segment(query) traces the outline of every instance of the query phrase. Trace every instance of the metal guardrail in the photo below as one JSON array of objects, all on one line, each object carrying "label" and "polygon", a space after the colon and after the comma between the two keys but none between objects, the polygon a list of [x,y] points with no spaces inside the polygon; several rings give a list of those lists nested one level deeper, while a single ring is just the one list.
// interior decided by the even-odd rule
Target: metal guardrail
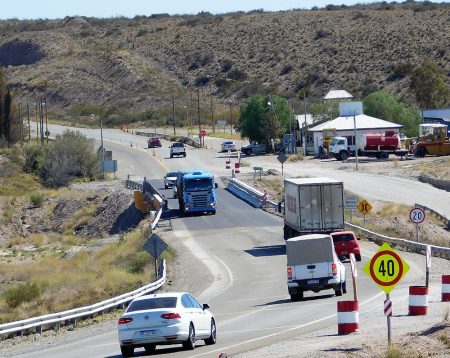
[{"label": "metal guardrail", "polygon": [[446,224],[447,229],[450,229],[450,219],[449,219],[446,217],[437,212],[432,209],[420,204],[417,204],[416,202],[415,207],[417,207],[430,212],[436,216]]},{"label": "metal guardrail", "polygon": [[256,208],[271,208],[277,210],[279,204],[269,200],[264,200],[264,193],[263,193],[244,183],[234,178],[230,178],[228,183],[227,190],[234,194]]},{"label": "metal guardrail", "polygon": [[[417,253],[421,254],[425,254],[426,250],[427,244],[396,238],[391,237],[377,233],[356,225],[346,222],[345,224],[355,229],[363,232],[370,236],[378,238],[395,245],[403,248],[408,251]],[[450,259],[450,248],[432,245],[428,245],[431,247],[431,254],[434,256]]]},{"label": "metal guardrail", "polygon": [[174,141],[181,142],[187,144],[196,148],[200,148],[201,147],[200,143],[192,138],[187,136],[174,135],[152,132],[154,133],[140,132],[136,132],[135,134],[137,135],[149,137],[156,136],[163,138],[170,141]]},{"label": "metal guardrail", "polygon": [[166,281],[166,264],[164,259],[161,263],[159,275],[161,278],[157,281],[130,292],[92,305],[56,313],[27,319],[0,325],[0,337],[5,338],[13,333],[20,332],[21,334],[33,328],[36,328],[36,333],[41,333],[44,326],[50,326],[58,328],[62,323],[71,322],[76,322],[77,319],[108,311],[119,308],[124,308],[124,305],[137,297],[154,292],[164,285]]}]

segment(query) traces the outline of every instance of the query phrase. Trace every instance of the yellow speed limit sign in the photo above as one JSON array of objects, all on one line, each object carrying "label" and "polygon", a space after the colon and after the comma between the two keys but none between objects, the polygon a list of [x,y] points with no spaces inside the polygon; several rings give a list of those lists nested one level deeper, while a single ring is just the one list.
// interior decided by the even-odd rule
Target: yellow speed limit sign
[{"label": "yellow speed limit sign", "polygon": [[364,267],[363,270],[380,288],[380,289],[389,294],[391,291],[405,275],[410,269],[409,265],[399,256],[397,252],[386,243],[385,242]]}]

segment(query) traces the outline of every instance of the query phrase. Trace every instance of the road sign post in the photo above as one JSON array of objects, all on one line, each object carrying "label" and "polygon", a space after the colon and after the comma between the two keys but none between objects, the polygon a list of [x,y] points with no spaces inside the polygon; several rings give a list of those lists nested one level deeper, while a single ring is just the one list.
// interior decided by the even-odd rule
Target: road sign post
[{"label": "road sign post", "polygon": [[357,209],[363,214],[364,220],[364,228],[366,224],[366,214],[372,209],[372,205],[364,199],[358,204]]},{"label": "road sign post", "polygon": [[[390,301],[389,295],[392,290],[406,274],[409,270],[409,265],[399,256],[395,250],[390,247],[387,243],[384,243],[364,267],[364,271],[379,287],[382,290],[386,293],[386,301]],[[391,344],[391,326],[390,315],[387,315],[388,340],[388,344]]]},{"label": "road sign post", "polygon": [[153,233],[151,235],[145,244],[144,244],[143,248],[154,258],[155,274],[156,279],[158,279],[158,275],[157,262],[158,259],[161,254],[168,246],[157,234]]},{"label": "road sign post", "polygon": [[284,173],[283,165],[284,167],[284,162],[286,162],[288,158],[286,154],[282,152],[283,153],[280,153],[277,157],[278,161],[281,163],[282,169],[282,177]]},{"label": "road sign post", "polygon": [[357,286],[356,280],[357,274],[356,261],[355,257],[353,253],[350,253],[350,260],[351,266],[352,278],[354,297],[354,301],[358,301]]},{"label": "road sign post", "polygon": [[388,337],[388,345],[391,345],[391,325],[392,307],[392,303],[390,300],[390,296],[387,292],[386,295],[386,299],[384,303],[384,312],[386,316],[387,321]]},{"label": "road sign post", "polygon": [[419,229],[418,224],[422,223],[424,221],[425,217],[425,211],[422,209],[417,207],[415,208],[414,208],[410,211],[409,216],[410,221],[414,223],[415,224],[416,232],[416,241],[419,242]]},{"label": "road sign post", "polygon": [[353,210],[356,210],[358,205],[358,197],[356,196],[345,196],[344,200],[345,208],[350,210],[350,223],[352,223],[352,218]]},{"label": "road sign post", "polygon": [[429,270],[431,266],[431,247],[430,245],[426,245],[426,287],[429,287]]}]

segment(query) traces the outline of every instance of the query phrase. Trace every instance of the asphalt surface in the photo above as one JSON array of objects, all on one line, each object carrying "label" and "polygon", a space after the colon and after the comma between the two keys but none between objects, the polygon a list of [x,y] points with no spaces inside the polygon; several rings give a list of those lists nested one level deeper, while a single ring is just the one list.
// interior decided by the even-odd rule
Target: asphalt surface
[{"label": "asphalt surface", "polygon": [[[197,350],[188,352],[181,350],[181,346],[158,347],[157,353],[172,357],[216,357],[222,352],[233,354],[261,347],[302,333],[336,324],[336,298],[331,290],[318,293],[305,293],[305,301],[292,303],[287,293],[285,248],[282,236],[282,219],[253,208],[220,187],[217,193],[217,215],[178,217],[175,200],[171,200],[169,205],[174,209],[172,221],[173,232],[193,254],[207,266],[215,281],[198,296],[201,301],[209,304],[217,319],[218,333],[218,344],[204,347],[200,341]],[[163,147],[154,151],[145,149],[146,139],[117,131],[104,131],[104,139],[107,149],[113,149],[113,158],[119,161],[118,177],[133,176],[161,180],[166,170],[184,169],[202,167],[211,169],[217,176],[225,173],[223,155],[210,150],[188,148],[187,158],[168,158],[168,143],[163,141]],[[116,331],[30,354],[22,357],[121,357]],[[366,278],[361,276],[358,280],[360,312],[374,310],[372,302],[383,300],[383,294]],[[365,182],[364,191],[377,196],[381,187]],[[346,263],[348,293],[338,300],[352,299],[348,262]],[[357,264],[360,273],[366,261],[375,252],[363,252],[363,262]],[[412,265],[409,277],[420,277],[420,269]],[[88,136],[99,137],[99,131],[81,130]],[[145,356],[144,350],[136,350],[135,356]],[[355,178],[348,178],[349,184],[356,187]],[[390,188],[394,192],[401,189],[393,184]],[[392,193],[384,193],[384,197],[392,197]],[[169,198],[171,191],[165,191]],[[52,127],[53,134],[58,130]]]}]

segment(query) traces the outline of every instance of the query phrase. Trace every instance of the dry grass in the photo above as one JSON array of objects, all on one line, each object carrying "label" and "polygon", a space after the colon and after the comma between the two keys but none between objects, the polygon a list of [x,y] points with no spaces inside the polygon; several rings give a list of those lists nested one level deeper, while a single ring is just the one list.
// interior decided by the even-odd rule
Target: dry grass
[{"label": "dry grass", "polygon": [[242,140],[242,137],[238,134],[234,133],[232,134],[228,131],[223,132],[218,130],[217,129],[215,133],[211,132],[207,132],[209,137],[219,138],[237,140]]},{"label": "dry grass", "polygon": [[87,224],[95,215],[97,206],[95,203],[91,203],[90,205],[82,207],[82,208],[74,213],[73,214],[70,220],[66,222],[61,226],[64,231],[77,229],[77,228]]},{"label": "dry grass", "polygon": [[[34,262],[7,264],[0,264],[0,277],[8,284],[5,290],[17,283],[34,283],[42,288],[42,293],[33,299],[16,307],[10,307],[6,302],[4,293],[0,298],[0,321],[6,322],[47,313],[60,311],[93,303],[121,293],[126,292],[153,280],[154,273],[152,259],[143,251],[142,246],[148,237],[149,231],[143,227],[127,234],[119,243],[106,245],[94,252],[81,252],[69,259],[63,259],[55,254],[40,258]],[[163,257],[170,260],[176,255],[172,248],[164,253]],[[145,260],[139,259],[145,255]]]},{"label": "dry grass", "polygon": [[279,197],[284,195],[284,183],[282,178],[277,177],[275,178],[261,178],[261,182],[272,192],[276,193],[276,196]]},{"label": "dry grass", "polygon": [[296,154],[292,154],[288,156],[288,160],[286,161],[291,162],[296,162],[304,160],[304,155],[300,153]]}]

